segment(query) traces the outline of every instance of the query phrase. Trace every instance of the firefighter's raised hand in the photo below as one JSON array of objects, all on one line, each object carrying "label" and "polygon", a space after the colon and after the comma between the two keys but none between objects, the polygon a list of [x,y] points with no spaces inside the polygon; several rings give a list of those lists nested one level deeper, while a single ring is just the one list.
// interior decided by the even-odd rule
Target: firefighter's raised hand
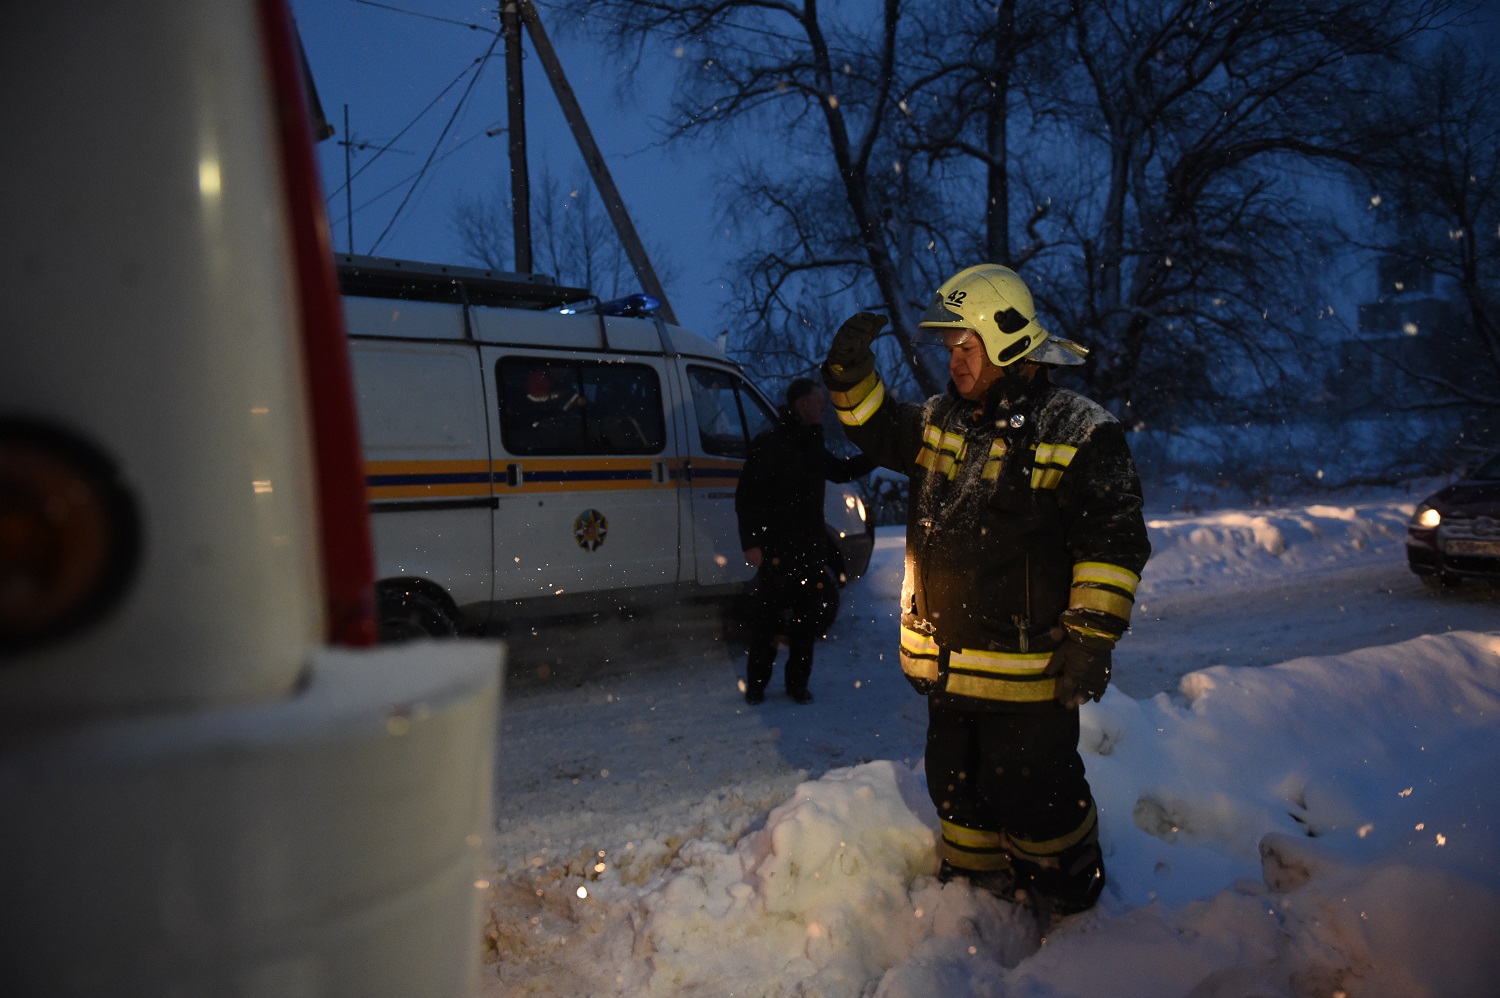
[{"label": "firefighter's raised hand", "polygon": [[1043,674],[1057,678],[1055,701],[1065,707],[1073,710],[1089,699],[1096,701],[1101,700],[1111,677],[1113,641],[1068,628],[1062,643],[1053,653]]},{"label": "firefighter's raised hand", "polygon": [[829,374],[841,381],[854,382],[862,380],[873,370],[874,360],[870,345],[889,321],[886,316],[868,312],[861,312],[844,321],[832,340],[827,359]]}]

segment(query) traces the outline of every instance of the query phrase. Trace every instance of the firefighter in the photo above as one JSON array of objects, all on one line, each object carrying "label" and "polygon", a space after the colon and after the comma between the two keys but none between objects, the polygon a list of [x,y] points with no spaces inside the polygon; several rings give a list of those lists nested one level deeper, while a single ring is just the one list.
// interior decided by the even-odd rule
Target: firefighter
[{"label": "firefighter", "polygon": [[874,463],[862,455],[841,459],[825,448],[822,421],[826,403],[823,388],[814,380],[799,377],[789,385],[781,419],[753,441],[737,487],[735,501],[740,536],[746,562],[757,569],[744,699],[752,706],[762,702],[773,671],[779,633],[786,635],[789,653],[783,676],[786,694],[797,704],[809,704],[813,698],[808,686],[812,668],[814,643],[838,597],[826,570],[830,543],[824,524],[825,481],[848,482],[871,471]]},{"label": "firefighter", "polygon": [[910,476],[905,577],[901,596],[900,661],[908,681],[928,698],[926,778],[942,827],[940,878],[959,878],[1054,915],[1082,911],[1094,905],[1105,883],[1097,814],[1078,748],[1080,703],[1101,698],[1110,679],[1112,646],[1128,627],[1135,592],[1149,552],[1139,479],[1121,424],[1095,402],[1051,383],[1049,368],[1082,363],[1087,349],[1052,335],[1039,324],[1030,291],[1015,271],[986,263],[963,270],[941,286],[918,325],[942,337],[952,379],[945,393],[917,404],[889,399],[869,346],[888,320],[864,311],[847,320],[835,335],[823,371],[835,410],[849,437],[878,464]]}]

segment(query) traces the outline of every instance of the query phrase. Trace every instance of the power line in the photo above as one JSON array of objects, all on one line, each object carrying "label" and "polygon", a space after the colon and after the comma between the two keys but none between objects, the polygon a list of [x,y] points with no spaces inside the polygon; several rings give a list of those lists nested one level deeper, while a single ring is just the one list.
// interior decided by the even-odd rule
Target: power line
[{"label": "power line", "polygon": [[[450,90],[460,82],[478,65],[484,61],[482,56],[468,65],[448,84],[405,126],[384,145],[377,147],[377,152],[346,180],[346,184],[357,178],[386,152],[391,150],[397,142],[446,96]],[[346,186],[342,184],[328,195],[327,201],[331,202]],[[368,2],[368,0],[355,0],[355,2]]]},{"label": "power line", "polygon": [[412,10],[370,0],[353,0],[354,3],[443,23],[464,27],[471,30],[494,31],[498,33],[498,29],[489,28],[472,22],[467,22],[419,11]]},{"label": "power line", "polygon": [[[354,214],[371,207],[420,176],[420,170],[407,175],[373,196],[354,206],[352,210]],[[478,138],[491,136],[493,130],[488,130],[470,136],[436,157],[433,164],[440,163],[458,153]],[[345,221],[348,216],[331,216],[331,221],[335,224]]]},{"label": "power line", "polygon": [[369,254],[373,255],[394,226],[426,172],[433,162],[442,143],[448,134],[481,75],[484,64],[491,56],[501,36],[497,31],[492,38],[484,55],[476,61],[477,67],[463,94],[459,99],[454,109],[417,176],[385,228],[371,247]]}]

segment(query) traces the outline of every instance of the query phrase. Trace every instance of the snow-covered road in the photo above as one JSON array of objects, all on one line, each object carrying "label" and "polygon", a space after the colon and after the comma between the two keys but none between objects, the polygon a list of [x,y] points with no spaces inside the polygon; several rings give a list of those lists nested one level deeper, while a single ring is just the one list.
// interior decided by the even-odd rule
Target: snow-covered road
[{"label": "snow-covered road", "polygon": [[1348,567],[1315,568],[1281,577],[1264,577],[1227,587],[1187,588],[1151,596],[1138,607],[1131,634],[1120,644],[1115,681],[1124,692],[1137,699],[1176,690],[1179,676],[1210,665],[1267,666],[1302,656],[1340,654],[1369,646],[1391,644],[1421,635],[1458,630],[1490,630],[1500,625],[1500,604],[1492,587],[1469,586],[1447,592],[1430,591],[1406,566],[1402,551],[1381,552]]},{"label": "snow-covered road", "polygon": [[[844,590],[841,616],[817,652],[813,686],[819,700],[809,708],[795,709],[775,693],[759,711],[746,710],[739,696],[743,648],[722,638],[712,610],[681,606],[642,617],[523,629],[512,638],[512,675],[504,713],[499,786],[502,831],[519,819],[573,809],[606,822],[617,799],[630,808],[664,793],[670,807],[751,775],[794,777],[877,758],[919,759],[926,722],[922,700],[911,694],[894,659],[894,608],[901,582],[903,533],[884,529],[868,574]],[[1470,585],[1448,592],[1432,592],[1406,568],[1402,539],[1409,506],[1395,499],[1354,508],[1312,507],[1325,515],[1296,512],[1181,516],[1151,520],[1157,555],[1148,567],[1132,630],[1117,650],[1114,683],[1135,700],[1177,691],[1180,676],[1212,666],[1266,666],[1309,655],[1331,655],[1448,631],[1488,631],[1500,626],[1500,591]],[[635,794],[616,792],[636,780]]]}]

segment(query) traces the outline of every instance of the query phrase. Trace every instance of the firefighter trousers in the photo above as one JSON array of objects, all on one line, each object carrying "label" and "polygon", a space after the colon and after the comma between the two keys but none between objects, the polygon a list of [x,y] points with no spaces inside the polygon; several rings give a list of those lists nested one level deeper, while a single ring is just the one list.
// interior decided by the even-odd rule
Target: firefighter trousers
[{"label": "firefighter trousers", "polygon": [[779,636],[786,637],[789,651],[784,671],[784,684],[788,692],[807,689],[812,667],[814,646],[825,609],[824,576],[822,565],[805,568],[762,568],[756,581],[746,677],[747,690],[763,692],[771,680]]},{"label": "firefighter trousers", "polygon": [[1097,813],[1078,749],[1079,719],[1077,710],[1019,713],[964,711],[930,703],[925,763],[929,793],[942,822],[944,862],[948,871],[991,883],[998,875],[1019,889],[1039,892],[1060,912],[1084,910],[1094,904],[1105,881],[1098,840]]}]

